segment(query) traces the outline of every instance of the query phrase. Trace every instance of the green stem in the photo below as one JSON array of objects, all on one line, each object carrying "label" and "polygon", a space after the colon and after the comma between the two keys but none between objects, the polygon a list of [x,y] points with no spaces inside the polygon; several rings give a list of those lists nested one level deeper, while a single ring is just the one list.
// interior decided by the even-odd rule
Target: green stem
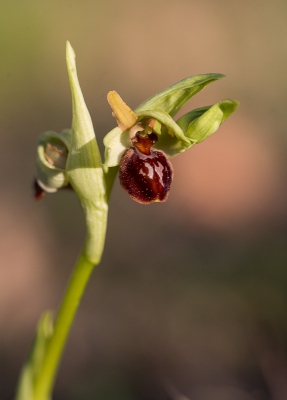
[{"label": "green stem", "polygon": [[[105,239],[107,222],[108,202],[116,174],[118,168],[111,168],[105,177],[106,187],[107,187],[106,200],[102,202],[102,206],[99,210],[95,207],[89,207],[85,210],[86,214],[87,232],[85,244],[70,279],[61,305],[56,320],[52,336],[45,350],[45,354],[41,366],[34,383],[34,393],[33,400],[49,400],[54,384],[56,376],[67,339],[70,330],[78,307],[94,267],[99,264],[102,255]],[[93,260],[88,256],[91,252],[93,255]]]},{"label": "green stem", "polygon": [[55,324],[54,331],[46,350],[41,370],[36,380],[34,387],[34,400],[48,400],[53,387],[56,375],[67,338],[81,299],[94,267],[94,264],[86,258],[86,257],[83,251],[78,260],[70,280],[60,308],[58,314]]}]

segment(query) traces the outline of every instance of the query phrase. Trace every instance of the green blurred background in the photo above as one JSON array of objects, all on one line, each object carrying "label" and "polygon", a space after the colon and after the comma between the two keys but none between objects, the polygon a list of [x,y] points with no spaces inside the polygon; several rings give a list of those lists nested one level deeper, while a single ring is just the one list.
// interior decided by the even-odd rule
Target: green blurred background
[{"label": "green blurred background", "polygon": [[225,79],[211,85],[189,102],[182,112],[227,98],[237,99],[242,104],[213,137],[173,160],[175,179],[168,203],[142,206],[129,199],[117,183],[112,195],[106,248],[102,264],[95,270],[76,319],[59,373],[54,400],[185,400],[287,400],[287,161],[286,109],[287,91],[287,1],[182,0],[62,1],[0,0],[0,138],[1,142],[0,249],[0,399],[12,399],[18,375],[28,350],[40,314],[46,309],[56,309],[73,265],[83,242],[85,229],[81,210],[75,194],[63,191],[35,203],[31,197],[37,135],[46,130],[60,131],[71,125],[71,102],[65,63],[65,43],[68,39],[76,51],[79,78],[100,145],[104,135],[116,125],[105,97],[108,91],[117,90],[129,106],[135,107],[146,98],[188,76],[201,73],[218,72],[228,75]]}]

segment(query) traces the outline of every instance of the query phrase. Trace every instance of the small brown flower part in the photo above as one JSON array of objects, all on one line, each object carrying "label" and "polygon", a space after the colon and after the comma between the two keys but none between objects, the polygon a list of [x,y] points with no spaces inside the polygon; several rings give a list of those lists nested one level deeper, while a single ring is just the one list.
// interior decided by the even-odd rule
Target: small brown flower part
[{"label": "small brown flower part", "polygon": [[138,131],[132,139],[132,148],[126,150],[121,159],[119,173],[120,184],[133,200],[143,204],[148,204],[154,202],[162,202],[166,201],[168,197],[173,176],[173,169],[171,164],[164,153],[159,150],[153,150],[152,147],[157,140],[157,135],[152,133],[142,137]]},{"label": "small brown flower part", "polygon": [[39,200],[43,198],[45,194],[45,191],[41,188],[36,179],[35,179],[33,183],[34,195],[34,199],[38,201]]},{"label": "small brown flower part", "polygon": [[[45,190],[41,188],[41,187],[37,181],[37,179],[35,179],[33,183],[33,196],[36,201],[40,200],[45,196],[46,192]],[[66,186],[59,189],[62,190],[67,190],[72,191],[74,190],[70,183]]]}]

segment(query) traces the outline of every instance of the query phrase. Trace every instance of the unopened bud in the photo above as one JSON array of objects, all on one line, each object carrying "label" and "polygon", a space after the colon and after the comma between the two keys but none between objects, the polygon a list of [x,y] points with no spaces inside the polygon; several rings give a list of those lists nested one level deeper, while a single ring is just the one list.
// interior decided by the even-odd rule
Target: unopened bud
[{"label": "unopened bud", "polygon": [[66,164],[70,146],[70,142],[71,130],[65,130],[60,134],[50,131],[44,133],[40,135],[37,151],[36,170],[36,184],[37,189],[35,192],[35,198],[41,198],[43,194],[39,195],[41,188],[44,192],[51,193],[55,192],[59,189],[65,187],[69,184],[68,176],[66,172]]}]

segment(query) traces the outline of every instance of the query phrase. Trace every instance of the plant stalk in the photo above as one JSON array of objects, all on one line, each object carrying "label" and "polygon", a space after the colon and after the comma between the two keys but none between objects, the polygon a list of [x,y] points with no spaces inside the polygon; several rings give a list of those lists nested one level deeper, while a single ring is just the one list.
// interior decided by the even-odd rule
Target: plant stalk
[{"label": "plant stalk", "polygon": [[34,385],[34,396],[33,400],[49,400],[61,359],[68,335],[80,302],[90,277],[95,265],[89,260],[87,258],[84,251],[82,251],[70,279],[62,302],[55,322],[54,331],[46,350],[42,366]]}]

